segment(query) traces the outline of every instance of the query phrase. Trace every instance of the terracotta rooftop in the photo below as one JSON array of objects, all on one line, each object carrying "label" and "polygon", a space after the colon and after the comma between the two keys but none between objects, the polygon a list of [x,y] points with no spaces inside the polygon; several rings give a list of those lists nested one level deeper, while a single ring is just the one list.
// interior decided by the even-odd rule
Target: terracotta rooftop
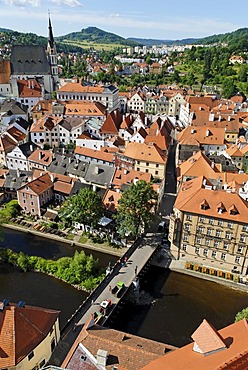
[{"label": "terracotta rooftop", "polygon": [[136,180],[143,180],[147,182],[150,182],[151,180],[151,174],[133,170],[129,170],[122,168],[120,169],[116,169],[112,183],[113,185],[120,188],[123,184],[130,184],[134,182]]},{"label": "terracotta rooftop", "polygon": [[220,172],[218,168],[203,152],[200,151],[195,154],[187,159],[186,161],[179,165],[178,170],[178,175],[179,177],[186,176],[193,177],[197,177],[204,174],[206,178],[211,179],[215,178],[216,177],[216,173],[219,174]]},{"label": "terracotta rooftop", "polygon": [[107,210],[114,213],[117,211],[119,204],[120,203],[118,203],[120,199],[122,194],[119,192],[113,191],[115,190],[108,189],[105,194],[102,201],[103,201],[104,206],[106,209]]},{"label": "terracotta rooftop", "polygon": [[[245,319],[230,325],[222,329],[217,332],[220,339],[226,347],[224,350],[216,351],[207,355],[193,351],[194,343],[192,343],[165,355],[145,366],[140,370],[211,370],[247,370],[248,358],[248,327],[247,322]],[[206,336],[210,329],[208,329],[205,324],[200,333],[198,333],[201,338],[196,338],[201,341]],[[211,332],[211,337],[213,336],[213,332]],[[220,341],[218,345],[222,345]]]},{"label": "terracotta rooftop", "polygon": [[74,153],[79,155],[83,156],[100,160],[112,163],[114,160],[114,155],[111,151],[106,148],[101,148],[101,150],[96,150],[84,147],[77,146],[75,149]]},{"label": "terracotta rooftop", "polygon": [[92,116],[105,116],[106,110],[105,106],[102,104],[98,102],[86,101],[77,101],[70,100],[70,101],[65,103],[65,112],[64,114],[68,116],[74,116],[72,115],[79,116],[87,116],[85,117]]},{"label": "terracotta rooftop", "polygon": [[23,187],[19,190],[23,190],[26,186],[27,187],[37,195],[39,195],[43,193],[47,190],[51,188],[53,185],[53,183],[49,174],[48,173],[44,173],[46,174],[42,175],[28,183]]},{"label": "terracotta rooftop", "polygon": [[223,339],[218,332],[214,329],[212,325],[209,324],[207,320],[204,319],[203,321],[193,334],[191,336],[195,344],[194,350],[200,353],[207,354],[211,352],[216,351],[223,349],[226,349],[227,347]]},{"label": "terracotta rooftop", "polygon": [[[175,202],[174,207],[178,209],[183,212],[198,214],[210,217],[232,221],[234,222],[247,223],[248,203],[236,193],[228,193],[223,190],[214,190],[202,181],[201,186],[197,179],[195,179],[191,181],[192,186],[189,192],[188,184],[185,188],[184,182],[181,187],[177,198]],[[203,201],[209,206],[206,207],[202,207]],[[222,210],[220,211],[219,203],[223,204]],[[235,204],[235,210],[233,207]]]},{"label": "terracotta rooftop", "polygon": [[58,91],[59,92],[69,92],[88,93],[97,93],[99,94],[103,92],[104,88],[103,86],[98,86],[100,85],[94,86],[84,86],[80,83],[74,83],[70,82],[65,85],[61,87]]},{"label": "terracotta rooftop", "polygon": [[0,84],[9,84],[10,80],[11,73],[10,60],[6,60],[2,59],[0,61]]},{"label": "terracotta rooftop", "polygon": [[[133,370],[137,370],[142,368],[148,363],[157,358],[162,356],[165,352],[170,351],[175,349],[175,347],[164,344],[133,335],[124,333],[116,330],[103,327],[96,325],[92,326],[87,328],[83,328],[77,339],[77,340],[62,365],[65,368],[70,368],[70,370],[76,370],[80,369],[76,360],[74,363],[74,359],[77,354],[78,349],[80,349],[79,344],[96,358],[98,350],[101,349],[107,352],[108,358],[106,366],[106,370],[112,370],[115,365],[118,369]],[[71,367],[67,367],[69,363]]]},{"label": "terracotta rooftop", "polygon": [[183,130],[178,136],[178,140],[179,144],[184,145],[191,145],[192,139],[199,143],[203,145],[223,145],[225,142],[225,128],[207,127],[202,127],[188,126],[187,128],[183,129]]},{"label": "terracotta rooftop", "polygon": [[117,111],[113,111],[107,115],[106,119],[103,124],[100,130],[102,134],[118,134],[119,128],[122,122],[122,116],[118,110]]},{"label": "terracotta rooftop", "polygon": [[152,145],[147,144],[143,143],[133,143],[129,142],[124,153],[124,156],[138,160],[150,162],[155,163],[164,164],[165,166],[166,160],[167,158],[165,154],[156,144]]},{"label": "terracotta rooftop", "polygon": [[53,156],[54,154],[49,150],[42,150],[38,148],[29,156],[29,161],[31,161],[48,166],[52,161]]},{"label": "terracotta rooftop", "polygon": [[23,98],[26,97],[41,97],[42,95],[42,89],[41,87],[35,79],[30,79],[32,80],[19,80],[17,81],[19,93],[19,96]]},{"label": "terracotta rooftop", "polygon": [[13,126],[12,127],[8,129],[8,133],[19,143],[24,140],[27,136],[27,135],[17,128]]},{"label": "terracotta rooftop", "polygon": [[11,303],[4,307],[3,303],[1,301],[0,318],[0,368],[13,368],[34,349],[39,344],[43,341],[56,321],[59,315],[59,311],[25,305],[24,307],[18,307],[18,305]]}]

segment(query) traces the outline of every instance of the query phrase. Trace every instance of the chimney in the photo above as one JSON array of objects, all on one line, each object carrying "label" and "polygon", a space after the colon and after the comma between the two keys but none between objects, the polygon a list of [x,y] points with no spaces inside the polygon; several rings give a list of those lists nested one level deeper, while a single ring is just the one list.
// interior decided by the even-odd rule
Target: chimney
[{"label": "chimney", "polygon": [[9,300],[8,299],[4,299],[1,303],[0,301],[0,311],[3,311],[6,306],[9,306]]},{"label": "chimney", "polygon": [[30,89],[31,88],[30,85],[30,80],[28,80],[28,88]]},{"label": "chimney", "polygon": [[213,162],[211,162],[211,168],[213,169],[215,167],[215,163]]},{"label": "chimney", "polygon": [[30,144],[30,151],[33,152],[33,146],[34,145]]},{"label": "chimney", "polygon": [[127,175],[128,174],[128,170],[126,169],[124,169],[124,174]]},{"label": "chimney", "polygon": [[20,171],[21,170],[17,169],[17,174],[16,172],[18,179],[20,176]]},{"label": "chimney", "polygon": [[206,136],[207,138],[210,134],[210,132],[207,128],[206,132]]},{"label": "chimney", "polygon": [[99,167],[97,166],[95,166],[94,172],[95,174],[99,174]]},{"label": "chimney", "polygon": [[34,81],[32,79],[31,84],[31,88],[34,89]]},{"label": "chimney", "polygon": [[228,116],[228,120],[230,123],[231,119],[231,116],[229,114]]},{"label": "chimney", "polygon": [[194,134],[195,133],[195,129],[193,129],[195,128],[191,129],[191,134]]},{"label": "chimney", "polygon": [[221,118],[222,119],[220,115],[219,114],[218,121],[221,122]]},{"label": "chimney", "polygon": [[210,112],[209,117],[209,121],[212,122],[214,121],[214,113],[212,112]]},{"label": "chimney", "polygon": [[39,160],[43,159],[42,158],[42,153],[43,152],[39,151]]},{"label": "chimney", "polygon": [[53,184],[54,182],[54,175],[52,174],[50,174],[50,178],[52,182]]}]

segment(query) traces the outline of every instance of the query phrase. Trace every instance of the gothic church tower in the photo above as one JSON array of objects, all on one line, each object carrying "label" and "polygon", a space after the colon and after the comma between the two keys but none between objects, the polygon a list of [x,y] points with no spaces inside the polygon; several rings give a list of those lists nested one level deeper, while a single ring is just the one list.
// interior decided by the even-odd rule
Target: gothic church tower
[{"label": "gothic church tower", "polygon": [[47,48],[47,53],[48,55],[51,68],[51,72],[54,82],[55,88],[59,81],[58,73],[57,54],[56,46],[54,38],[53,33],[50,16],[49,14],[49,27],[48,25],[49,34]]}]

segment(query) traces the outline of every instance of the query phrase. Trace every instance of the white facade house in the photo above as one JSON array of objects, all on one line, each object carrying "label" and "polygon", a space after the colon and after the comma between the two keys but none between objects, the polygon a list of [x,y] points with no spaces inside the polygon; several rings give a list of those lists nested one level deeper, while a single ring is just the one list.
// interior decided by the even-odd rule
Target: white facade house
[{"label": "white facade house", "polygon": [[144,112],[145,110],[145,100],[141,97],[139,93],[135,93],[127,102],[127,110],[128,112],[139,113],[140,111]]},{"label": "white facade house", "polygon": [[9,170],[10,169],[11,169],[23,171],[28,171],[29,169],[29,165],[28,158],[29,156],[37,146],[29,142],[16,147],[6,155],[6,164]]}]

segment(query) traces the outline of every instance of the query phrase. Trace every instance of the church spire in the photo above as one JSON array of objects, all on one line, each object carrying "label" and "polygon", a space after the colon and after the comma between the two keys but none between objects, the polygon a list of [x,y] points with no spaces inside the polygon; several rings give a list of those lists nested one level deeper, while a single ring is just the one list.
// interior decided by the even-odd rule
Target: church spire
[{"label": "church spire", "polygon": [[55,43],[54,40],[53,32],[51,23],[50,14],[51,13],[47,13],[49,14],[49,25],[48,27],[49,31],[48,46],[49,47],[51,51],[54,50]]}]

